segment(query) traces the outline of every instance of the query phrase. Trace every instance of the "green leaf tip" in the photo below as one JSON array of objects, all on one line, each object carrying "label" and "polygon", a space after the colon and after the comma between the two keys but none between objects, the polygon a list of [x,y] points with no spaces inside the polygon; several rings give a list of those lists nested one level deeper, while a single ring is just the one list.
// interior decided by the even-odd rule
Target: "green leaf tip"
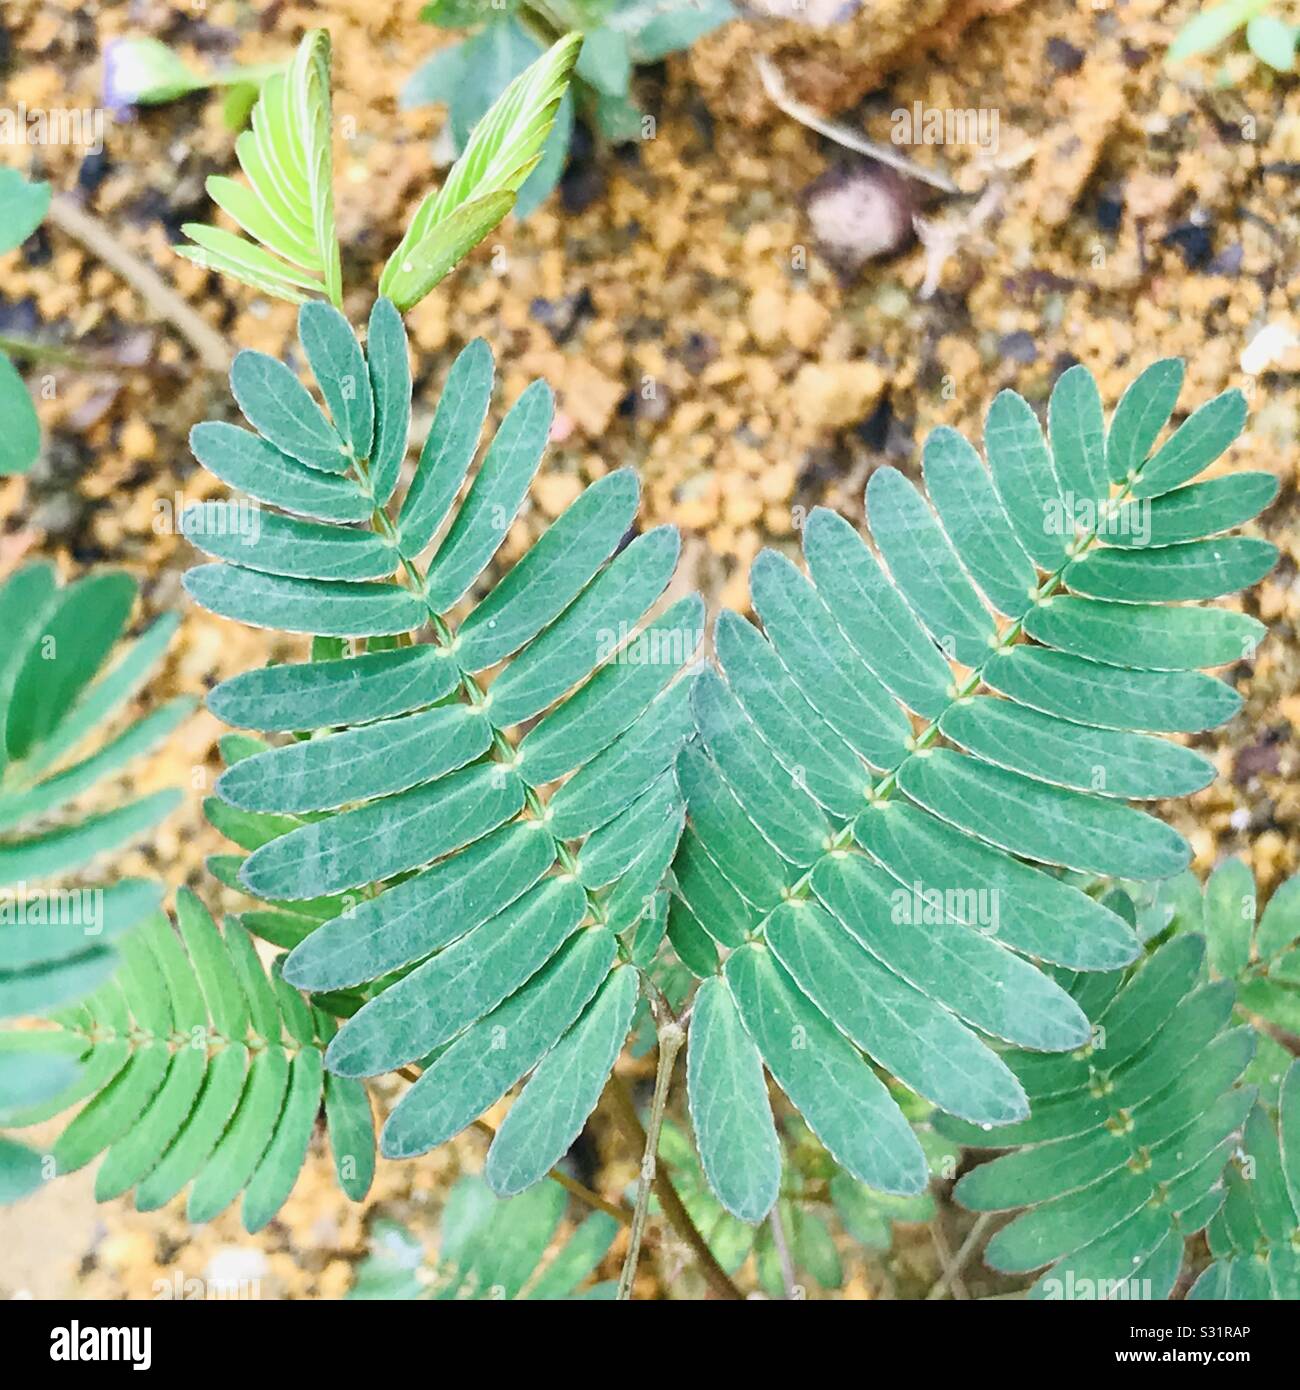
[{"label": "green leaf tip", "polygon": [[475,127],[469,141],[440,189],[426,196],[381,275],[380,291],[404,313],[426,296],[512,210],[519,190],[540,159],[582,44],[582,36],[574,32],[561,39],[510,84]]},{"label": "green leaf tip", "polygon": [[236,153],[249,186],[219,176],[208,180],[207,192],[246,235],[196,222],[182,227],[191,243],[175,247],[178,254],[207,269],[223,273],[277,298],[299,303],[316,294],[339,306],[342,298],[341,267],[335,224],[332,178],[330,71],[331,45],[328,32],[320,28],[305,35],[286,71],[267,78],[252,113],[251,126],[236,142]]}]

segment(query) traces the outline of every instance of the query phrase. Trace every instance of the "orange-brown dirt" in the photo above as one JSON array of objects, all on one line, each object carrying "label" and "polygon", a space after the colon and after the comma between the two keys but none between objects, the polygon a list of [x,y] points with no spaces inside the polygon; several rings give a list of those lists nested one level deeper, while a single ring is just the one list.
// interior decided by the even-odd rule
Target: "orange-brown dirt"
[{"label": "orange-brown dirt", "polygon": [[[865,478],[885,461],[916,474],[920,440],[941,422],[979,438],[983,408],[1006,385],[1041,405],[1061,368],[1078,359],[1095,371],[1107,404],[1155,356],[1188,358],[1183,410],[1234,383],[1249,394],[1248,432],[1218,468],[1267,468],[1279,477],[1282,495],[1256,529],[1281,546],[1280,565],[1243,603],[1270,627],[1256,658],[1229,673],[1247,703],[1230,725],[1199,741],[1220,772],[1208,790],[1163,812],[1188,836],[1201,874],[1224,854],[1244,854],[1269,892],[1300,860],[1300,659],[1296,475],[1300,350],[1246,374],[1240,354],[1267,323],[1300,328],[1300,84],[1267,76],[1241,52],[1171,75],[1163,54],[1192,1],[890,0],[828,30],[764,19],[733,25],[640,80],[640,97],[656,118],[653,139],[578,162],[563,191],[523,225],[511,222],[408,317],[417,368],[417,422],[425,425],[453,353],[482,334],[499,358],[498,410],[539,374],[556,387],[560,410],[552,451],[501,556],[506,562],[593,477],[631,463],[644,478],[644,525],[675,521],[686,535],[685,565],[712,605],[746,606],[746,567],[763,544],[793,549],[801,512],[823,501],[859,519]],[[233,673],[299,649],[297,643],[211,618],[185,601],[178,580],[193,556],[170,524],[175,504],[220,493],[187,454],[186,432],[201,417],[230,410],[226,389],[172,325],[84,246],[52,226],[0,262],[0,333],[43,337],[87,359],[31,367],[47,441],[32,477],[0,485],[0,569],[49,552],[69,575],[104,561],[125,566],[142,579],[141,618],[180,607],[184,624],[151,701],[179,691],[198,695]],[[443,38],[417,21],[418,1],[179,5],[9,1],[0,22],[0,76],[7,105],[94,106],[103,44],[129,26],[173,40],[193,63],[281,59],[307,26],[326,25],[335,38],[336,196],[350,310],[361,316],[414,202],[437,178],[429,153],[443,110],[398,111],[402,81]],[[383,1163],[369,1204],[353,1209],[337,1194],[320,1145],[279,1219],[259,1238],[244,1235],[233,1209],[204,1229],[186,1225],[181,1204],[146,1218],[121,1201],[94,1207],[87,1173],[61,1182],[0,1217],[0,1293],[150,1296],[155,1279],[203,1273],[215,1258],[255,1271],[263,1296],[336,1296],[346,1288],[369,1210],[434,1207],[456,1171],[481,1165],[482,1142],[471,1135],[415,1164]],[[180,221],[212,216],[202,180],[236,166],[218,100],[199,96],[110,127],[102,159],[64,148],[0,149],[0,156],[78,196],[112,240],[158,271],[232,345],[282,353],[293,339],[294,309],[208,275],[169,252]],[[990,108],[1000,117],[997,150],[925,147],[909,153],[952,174],[964,196],[923,200],[927,241],[844,282],[813,242],[802,195],[816,174],[861,161],[780,114],[765,98],[752,61],[760,51],[777,64],[795,95],[882,142],[898,107]],[[184,807],[120,867],[192,885],[222,907],[202,858],[222,846],[199,809],[217,771],[218,721],[202,710],[133,779],[141,789],[182,784]],[[597,1183],[613,1197],[633,1178],[634,1159],[611,1143]],[[900,1260],[932,1279],[932,1253],[905,1244]],[[860,1262],[849,1266],[849,1295],[879,1290]],[[670,1292],[699,1290],[685,1274]]]}]

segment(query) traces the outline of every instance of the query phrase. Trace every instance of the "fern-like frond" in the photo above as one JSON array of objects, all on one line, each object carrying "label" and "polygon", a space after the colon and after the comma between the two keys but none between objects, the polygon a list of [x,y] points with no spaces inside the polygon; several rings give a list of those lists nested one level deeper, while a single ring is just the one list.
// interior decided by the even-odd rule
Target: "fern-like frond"
[{"label": "fern-like frond", "polygon": [[608,1281],[579,1289],[609,1252],[619,1228],[615,1219],[602,1212],[590,1212],[552,1251],[566,1211],[566,1196],[559,1184],[545,1180],[528,1192],[506,1200],[498,1199],[481,1179],[469,1176],[460,1178],[449,1192],[441,1223],[441,1246],[433,1257],[428,1256],[419,1237],[393,1221],[378,1222],[371,1234],[371,1255],[359,1265],[349,1299],[416,1300],[509,1300],[610,1299],[616,1286]]},{"label": "fern-like frond", "polygon": [[240,226],[245,236],[201,223],[187,224],[182,228],[193,244],[176,247],[179,254],[207,269],[223,273],[279,298],[299,303],[316,293],[339,305],[342,298],[340,258],[334,218],[329,34],[315,29],[305,36],[287,70],[267,78],[252,113],[251,126],[236,142],[236,154],[249,185],[216,175],[207,180],[208,195]]},{"label": "fern-like frond", "polygon": [[[1157,901],[1177,930],[1204,931],[1208,944],[1208,960],[1211,976],[1233,981],[1237,987],[1239,1008],[1245,1016],[1258,1018],[1288,1034],[1300,1034],[1300,875],[1288,879],[1275,890],[1261,914],[1257,909],[1257,890],[1252,874],[1243,861],[1233,858],[1223,861],[1210,876],[1202,893],[1193,879],[1190,885],[1177,882],[1162,885]],[[1272,1043],[1273,1061],[1285,1057],[1285,1052]],[[1270,1093],[1276,1097],[1276,1083]]]},{"label": "fern-like frond", "polygon": [[414,478],[394,516],[388,510],[405,451],[411,398],[405,339],[395,306],[377,302],[364,355],[341,316],[320,303],[303,306],[300,333],[330,415],[277,362],[245,352],[231,371],[236,397],[257,435],[227,424],[201,424],[191,437],[196,456],[220,477],[273,508],[240,532],[237,503],[191,509],[185,534],[222,561],[189,571],[185,586],[201,604],[231,619],[349,641],[316,644],[316,661],[249,672],[217,687],[210,708],[229,723],[271,734],[320,733],[264,749],[245,738],[219,782],[209,816],[249,857],[220,871],[269,905],[247,925],[293,948],[285,977],[313,993],[359,992],[366,1001],[331,1043],[326,1062],[337,1075],[368,1076],[419,1061],[428,1068],[387,1120],[384,1152],[409,1157],[451,1138],[525,1076],[531,1077],[493,1142],[485,1175],[497,1193],[514,1194],[538,1180],[563,1154],[593,1107],[629,1030],[642,968],[663,938],[666,895],[658,891],[685,816],[672,765],[690,731],[689,682],[674,680],[698,644],[703,617],[698,596],[681,598],[637,633],[671,578],[680,543],[668,526],[624,542],[635,517],[638,487],[631,471],[614,472],[584,491],[497,586],[457,621],[526,497],[549,433],[553,402],[543,383],[531,385],[507,413],[462,499],[492,392],[493,361],[483,342],[472,343],[453,364]]},{"label": "fern-like frond", "polygon": [[1190,853],[1174,829],[1125,803],[1191,793],[1214,775],[1206,758],[1155,734],[1207,729],[1241,705],[1230,686],[1198,670],[1248,658],[1264,629],[1242,613],[1194,604],[1256,581],[1276,556],[1268,542],[1220,535],[1269,502],[1273,479],[1249,472],[1193,483],[1242,430],[1246,403],[1234,390],[1201,407],[1152,453],[1179,394],[1182,364],[1160,361],[1130,386],[1106,430],[1096,384],[1080,366],[1063,374],[1050,399],[1048,443],[1028,403],[1010,391],[997,396],[986,420],[987,465],[956,431],[936,429],[923,448],[927,495],[890,467],[872,475],[866,501],[871,542],[833,512],[814,510],[802,536],[808,574],[774,550],[757,556],[750,587],[762,629],[724,612],[715,635],[720,674],[703,674],[693,692],[700,745],[684,748],[676,770],[690,813],[676,862],[669,935],[684,960],[707,979],[697,998],[688,1057],[691,1103],[707,1172],[729,1208],[753,1221],[772,1206],[780,1173],[763,1072],[767,1069],[845,1169],[879,1190],[915,1194],[927,1181],[922,1150],[868,1058],[933,1103],[978,1125],[1015,1125],[1027,1114],[1026,1090],[988,1040],[1049,1052],[1075,1050],[1090,1036],[1086,1011],[1036,963],[1109,972],[1135,959],[1139,942],[1128,923],[1050,868],[1144,880],[1178,874]]},{"label": "fern-like frond", "polygon": [[11,1117],[15,1125],[36,1123],[86,1100],[50,1153],[57,1173],[73,1172],[104,1153],[96,1178],[95,1194],[102,1202],[134,1189],[137,1210],[155,1210],[190,1184],[187,1211],[190,1221],[209,1221],[243,1193],[242,1220],[249,1232],[263,1228],[279,1210],[298,1179],[320,1108],[324,1104],[340,1185],[356,1201],[366,1194],[374,1170],[374,1135],[369,1103],[361,1083],[323,1074],[322,1054],[334,1030],[333,1022],[282,981],[277,967],[268,976],[247,933],[234,923],[222,934],[198,899],[184,890],[178,900],[179,935],[161,912],[122,942],[122,970],[79,1004],[52,1014],[60,1029],[0,1034],[0,1055],[27,1063],[33,1058],[76,1057],[83,1069],[72,1087]]},{"label": "fern-like frond", "polygon": [[[127,880],[106,888],[74,885],[85,868],[151,830],[175,805],[180,794],[163,790],[90,813],[81,808],[84,797],[157,745],[189,711],[193,703],[182,697],[119,729],[121,711],[160,661],[177,623],[166,616],[122,649],[115,662],[104,669],[133,609],[137,586],[127,574],[103,571],[61,588],[51,565],[40,563],[21,568],[0,586],[0,910],[0,1020],[46,1015],[104,986],[120,963],[119,941],[158,907],[162,891],[144,880]],[[80,1071],[74,1053],[56,1050],[28,1058],[0,1053],[0,1127],[26,1107],[46,1102],[72,1085]],[[41,1181],[40,1159],[19,1145],[0,1140],[0,1201],[14,1200]]]},{"label": "fern-like frond", "polygon": [[1190,1300],[1300,1300],[1300,1256],[1295,1237],[1300,1225],[1300,1062],[1292,1062],[1281,1083],[1275,1115],[1261,1103],[1254,1106],[1246,1123],[1242,1144],[1226,1172],[1226,1199],[1208,1225],[1207,1238],[1213,1261],[1187,1293]]},{"label": "fern-like frond", "polygon": [[472,247],[478,244],[510,211],[521,186],[539,162],[583,41],[580,33],[566,35],[508,85],[473,130],[465,150],[456,161],[440,189],[426,197],[417,210],[402,241],[387,263],[380,282],[380,291],[404,312],[426,295]]},{"label": "fern-like frond", "polygon": [[1205,939],[1188,934],[1171,940],[1134,970],[1063,978],[1093,1026],[1091,1043],[1068,1056],[1012,1051],[1003,1054],[1032,1101],[1030,1118],[993,1131],[955,1119],[941,1126],[946,1135],[971,1147],[1015,1148],[966,1174],[953,1190],[957,1201],[978,1212],[1028,1208],[998,1231],[986,1248],[985,1261],[1002,1272],[1020,1274],[1052,1265],[1032,1287],[1031,1298],[1167,1298],[1182,1266],[1185,1238],[1201,1230],[1224,1202],[1223,1172],[1255,1100],[1254,1087],[1237,1085],[1253,1054],[1255,1035],[1247,1026],[1230,1027],[1234,992],[1227,982],[1201,984]]},{"label": "fern-like frond", "polygon": [[136,581],[122,572],[100,572],[60,588],[51,565],[39,562],[21,569],[0,587],[0,630],[3,634],[4,678],[0,682],[0,887],[76,874],[99,856],[152,828],[180,799],[175,791],[157,792],[80,819],[74,814],[77,800],[161,741],[191,709],[193,701],[178,697],[95,747],[86,747],[131,699],[160,660],[177,626],[174,616],[163,617],[127,646],[109,670],[101,672],[128,621],[136,597]]}]

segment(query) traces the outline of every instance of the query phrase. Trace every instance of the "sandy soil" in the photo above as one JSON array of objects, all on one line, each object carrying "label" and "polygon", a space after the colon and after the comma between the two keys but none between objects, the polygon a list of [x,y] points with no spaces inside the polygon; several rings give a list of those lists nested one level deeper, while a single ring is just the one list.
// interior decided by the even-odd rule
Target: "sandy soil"
[{"label": "sandy soil", "polygon": [[[1096,372],[1107,404],[1155,356],[1188,357],[1184,409],[1233,383],[1248,391],[1248,432],[1219,467],[1273,470],[1283,491],[1256,529],[1282,547],[1279,568],[1244,601],[1271,629],[1255,658],[1229,673],[1247,702],[1232,724],[1199,741],[1220,772],[1211,788],[1164,812],[1191,841],[1202,873],[1224,854],[1244,854],[1267,892],[1300,861],[1300,680],[1296,444],[1300,351],[1247,375],[1240,354],[1267,323],[1300,324],[1300,87],[1230,58],[1231,87],[1211,85],[1219,64],[1170,77],[1162,53],[1192,3],[899,0],[830,30],[763,20],[733,26],[643,78],[640,95],[657,118],[654,138],[614,153],[581,144],[560,193],[524,225],[509,224],[409,317],[424,424],[454,351],[480,333],[498,353],[501,407],[539,374],[555,386],[561,407],[549,460],[502,555],[508,560],[592,478],[632,463],[644,479],[643,525],[675,521],[686,534],[686,566],[711,603],[747,607],[746,567],[763,544],[794,549],[799,516],[821,501],[859,519],[865,478],[885,461],[916,474],[921,439],[941,422],[979,438],[983,408],[1004,385],[1041,404],[1058,374],[1077,359]],[[193,557],[170,525],[176,506],[218,493],[185,449],[191,424],[230,411],[226,390],[167,319],[74,239],[51,227],[0,262],[0,330],[72,346],[89,361],[32,369],[47,435],[45,457],[30,478],[0,486],[0,567],[46,551],[70,573],[107,560],[142,578],[141,618],[182,605],[183,629],[155,696],[194,692],[288,650],[282,638],[238,630],[183,603],[178,578]],[[350,306],[360,317],[415,198],[436,178],[428,154],[442,111],[399,112],[395,97],[406,75],[442,38],[416,21],[418,1],[247,5],[212,0],[198,20],[184,6],[10,2],[0,23],[0,78],[9,104],[95,105],[102,44],[124,30],[159,33],[197,62],[280,58],[308,25],[324,23],[334,32],[339,220]],[[245,1237],[232,1213],[192,1232],[177,1209],[144,1218],[118,1202],[95,1208],[85,1174],[0,1215],[0,1293],[150,1296],[154,1280],[216,1268],[254,1271],[264,1296],[338,1295],[347,1285],[368,1212],[342,1201],[318,1151],[292,1199],[263,1237]],[[202,180],[235,164],[217,101],[196,97],[111,128],[102,157],[56,147],[0,153],[77,196],[111,238],[161,274],[230,344],[283,353],[293,337],[294,310],[210,277],[169,253],[181,222],[211,215]],[[846,277],[810,219],[817,177],[854,175],[863,161],[775,111],[752,62],[759,51],[778,64],[796,94],[883,142],[898,107],[981,108],[998,113],[997,149],[920,147],[915,158],[952,175],[963,196],[917,198],[924,240]],[[201,862],[222,845],[199,808],[217,770],[218,721],[200,711],[135,778],[137,786],[185,785],[185,807],[124,865],[221,898]],[[461,1165],[477,1169],[482,1147],[472,1136],[415,1165],[382,1165],[369,1206],[412,1211],[432,1202]],[[617,1195],[633,1173],[596,1118],[597,1187]],[[871,1291],[859,1269],[851,1292]]]}]

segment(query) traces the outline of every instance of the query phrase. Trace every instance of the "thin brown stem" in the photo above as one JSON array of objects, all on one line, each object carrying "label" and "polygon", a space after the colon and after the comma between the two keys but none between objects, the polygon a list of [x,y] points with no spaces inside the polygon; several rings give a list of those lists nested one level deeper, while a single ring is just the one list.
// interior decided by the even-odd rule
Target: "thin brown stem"
[{"label": "thin brown stem", "polygon": [[777,1202],[769,1214],[769,1224],[781,1272],[786,1299],[794,1301],[799,1299],[799,1291],[794,1263],[787,1238],[781,1212],[781,1203]]},{"label": "thin brown stem", "polygon": [[[927,1301],[941,1298],[950,1286],[956,1291],[960,1286],[964,1298],[970,1298],[969,1293],[960,1282],[960,1274],[978,1244],[992,1217],[992,1213],[984,1213],[976,1221],[955,1256],[949,1261],[945,1261],[942,1273],[927,1295]],[[940,1247],[941,1237],[937,1231],[937,1215],[934,1227],[936,1246],[941,1248],[941,1260],[947,1243]]]},{"label": "thin brown stem", "polygon": [[647,1218],[651,1188],[658,1168],[657,1152],[672,1074],[676,1059],[685,1038],[684,1031],[676,1020],[669,1017],[660,1022],[658,1030],[658,1058],[652,1106],[643,1152],[629,1244],[618,1286],[617,1299],[622,1302],[630,1299]]},{"label": "thin brown stem", "polygon": [[[664,1165],[658,1162],[655,1171],[653,1187],[665,1219],[695,1255],[706,1282],[719,1297],[730,1300],[743,1300],[744,1296],[720,1265],[683,1204]],[[615,1073],[605,1094],[630,1143],[640,1152],[645,1152],[646,1134],[631,1096],[622,1080]]]},{"label": "thin brown stem", "polygon": [[128,249],[113,230],[68,195],[62,193],[52,200],[48,215],[50,222],[77,241],[130,285],[143,299],[153,312],[173,325],[195,351],[207,370],[223,375],[228,371],[233,355],[227,342],[156,270]]}]

